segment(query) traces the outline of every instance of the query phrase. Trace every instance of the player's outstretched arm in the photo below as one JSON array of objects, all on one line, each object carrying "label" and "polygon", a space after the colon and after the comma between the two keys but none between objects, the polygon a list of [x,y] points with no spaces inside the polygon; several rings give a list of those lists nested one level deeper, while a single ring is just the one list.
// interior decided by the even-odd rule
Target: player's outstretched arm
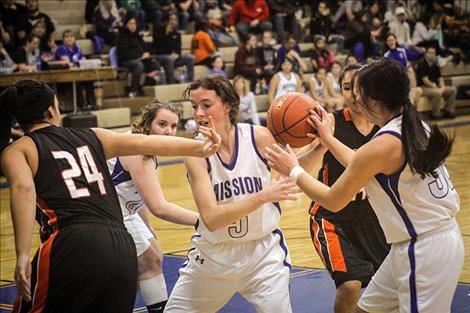
[{"label": "player's outstretched arm", "polygon": [[341,164],[345,167],[347,167],[351,160],[355,152],[355,151],[351,149],[334,137],[334,118],[332,114],[328,114],[323,108],[319,106],[317,110],[311,110],[309,117],[307,121],[309,125],[316,129],[319,137],[323,146],[325,146]]},{"label": "player's outstretched arm", "polygon": [[29,256],[32,240],[33,228],[36,209],[36,194],[32,171],[28,163],[26,154],[24,150],[27,146],[23,140],[6,148],[2,154],[1,163],[3,171],[8,181],[10,190],[10,206],[14,232],[15,244],[17,260],[14,276],[19,294],[27,301],[31,301],[31,265]]},{"label": "player's outstretched arm", "polygon": [[200,141],[196,140],[170,136],[149,135],[135,134],[123,134],[99,128],[93,129],[102,144],[106,159],[117,156],[136,155],[182,156],[206,157],[215,153],[219,148],[221,140],[219,135],[215,132],[215,128],[206,128],[201,126],[199,130],[205,137],[205,141]]},{"label": "player's outstretched arm", "polygon": [[217,204],[216,199],[208,173],[207,164],[203,159],[198,158],[186,157],[185,162],[188,172],[189,181],[195,201],[201,217],[204,223],[211,232],[231,224],[241,218],[256,210],[265,203],[275,202],[283,200],[295,200],[296,198],[294,194],[299,192],[298,188],[287,179],[285,178],[272,181],[260,191],[241,200],[223,204]]},{"label": "player's outstretched arm", "polygon": [[129,171],[133,182],[140,194],[150,212],[157,217],[170,222],[185,225],[193,225],[197,222],[198,215],[196,212],[183,208],[173,203],[167,201],[162,190],[157,177],[155,174],[155,163],[153,158],[142,156],[128,156],[120,158],[122,164],[125,169]]}]

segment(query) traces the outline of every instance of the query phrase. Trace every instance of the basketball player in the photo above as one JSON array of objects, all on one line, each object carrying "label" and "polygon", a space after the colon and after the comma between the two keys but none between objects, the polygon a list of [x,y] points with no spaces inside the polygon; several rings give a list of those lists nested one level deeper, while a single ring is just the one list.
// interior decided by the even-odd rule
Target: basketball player
[{"label": "basketball player", "polygon": [[[6,89],[0,96],[0,137],[1,165],[10,186],[11,208],[17,259],[14,277],[20,296],[26,301],[32,301],[32,312],[132,312],[137,284],[137,261],[134,242],[124,226],[117,196],[109,175],[105,160],[118,155],[144,154],[208,156],[216,151],[220,142],[219,136],[212,130],[202,129],[207,138],[205,142],[176,138],[169,139],[164,136],[150,136],[131,134],[119,134],[103,129],[76,129],[59,127],[60,115],[57,98],[48,86],[36,80],[20,80]],[[50,219],[54,232],[42,245],[38,253],[37,273],[32,272],[29,258],[36,202]],[[19,122],[26,135],[5,148],[10,136],[10,128],[12,117]],[[37,281],[33,286],[30,278],[35,273]]]},{"label": "basketball player", "polygon": [[[148,210],[157,217],[172,222],[185,225],[195,225],[199,214],[169,202],[165,198],[155,173],[158,163],[155,157],[138,155],[138,156],[115,157],[107,161],[113,183],[116,189],[124,219],[124,224],[134,240],[137,249],[138,263],[138,284],[145,304],[149,312],[163,312],[168,297],[162,269],[163,254],[147,215]],[[132,126],[132,132],[148,135],[160,135],[175,136],[179,119],[176,107],[172,104],[155,101],[143,107],[141,119]]]},{"label": "basketball player", "polygon": [[[352,313],[360,296],[361,288],[366,286],[390,250],[376,216],[362,190],[346,206],[343,210],[337,213],[333,213],[324,208],[317,202],[313,201],[310,210],[310,234],[316,250],[335,283],[336,287],[336,297],[334,307],[335,313]],[[352,76],[362,65],[354,64],[345,67],[339,79],[340,86],[348,107],[327,115],[334,129],[334,137],[354,151],[370,140],[379,128],[370,123],[355,105],[352,93]],[[337,159],[328,150],[323,157],[322,166],[318,175],[318,180],[329,186],[333,185],[345,169]],[[299,157],[300,165],[308,172],[312,169],[315,160],[314,156]]]},{"label": "basketball player", "polygon": [[165,311],[169,313],[182,312],[217,312],[237,291],[256,307],[257,312],[281,313],[292,312],[289,293],[290,258],[283,234],[278,226],[281,210],[277,201],[295,199],[293,193],[298,191],[285,179],[270,181],[270,169],[262,156],[266,146],[275,143],[271,133],[264,127],[238,123],[239,97],[231,84],[224,76],[216,75],[206,77],[191,83],[185,91],[185,96],[192,102],[194,118],[199,128],[208,125],[212,117],[215,128],[221,135],[222,141],[220,153],[207,159],[185,158],[189,181],[200,216],[196,228],[197,232],[192,238],[193,247],[188,251],[188,259],[179,271],[180,276],[170,296]]},{"label": "basketball player", "polygon": [[284,175],[289,175],[307,195],[332,212],[340,212],[363,187],[384,231],[386,239],[391,245],[391,250],[363,293],[354,312],[450,312],[451,303],[462,267],[464,255],[463,240],[454,217],[459,208],[459,198],[443,162],[450,153],[452,144],[436,125],[429,127],[421,121],[419,115],[409,100],[410,84],[405,68],[393,60],[385,58],[366,65],[358,71],[354,89],[355,103],[369,121],[381,127],[372,140],[355,151],[347,147],[331,134],[329,121],[325,111],[321,110],[321,117],[312,112],[311,119],[317,130],[322,142],[347,169],[330,188],[308,175],[298,164],[295,155],[289,147],[287,152],[276,146],[266,149],[270,164]]}]

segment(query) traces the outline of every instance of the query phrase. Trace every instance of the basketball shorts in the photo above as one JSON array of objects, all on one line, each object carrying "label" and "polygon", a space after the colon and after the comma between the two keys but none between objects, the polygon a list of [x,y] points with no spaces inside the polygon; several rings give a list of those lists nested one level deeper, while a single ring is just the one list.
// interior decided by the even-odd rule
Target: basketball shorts
[{"label": "basketball shorts", "polygon": [[363,215],[359,217],[348,220],[334,221],[324,217],[320,214],[316,214],[310,217],[310,232],[312,241],[317,252],[334,281],[337,288],[343,283],[347,281],[356,280],[361,282],[362,287],[366,286],[389,252],[390,246],[386,243],[386,239],[375,214],[371,210],[371,214]]},{"label": "basketball shorts", "polygon": [[235,292],[239,292],[247,301],[253,304],[259,313],[292,313],[289,290],[290,258],[281,230],[276,230],[263,238],[240,244],[227,242],[212,244],[197,234],[192,239],[193,246],[188,253],[188,259],[183,265],[179,272],[180,276],[171,294],[165,309],[167,313],[186,312],[198,313],[207,312],[216,312],[228,302]]},{"label": "basketball shorts", "polygon": [[149,240],[155,237],[150,231],[145,223],[142,219],[140,215],[136,213],[128,216],[124,216],[124,224],[131,235],[134,241],[136,248],[137,252],[137,256],[139,256],[145,252],[149,248],[151,244]]},{"label": "basketball shorts", "polygon": [[391,251],[360,298],[358,305],[361,309],[371,313],[394,312],[446,313],[450,312],[451,303],[463,265],[464,255],[463,239],[456,221],[452,220],[449,225],[425,234],[419,235],[418,240],[392,244]]},{"label": "basketball shorts", "polygon": [[14,312],[28,312],[32,307],[33,312],[53,313],[82,312],[107,312],[130,313],[133,309],[137,287],[137,260],[134,243],[131,237],[123,226],[111,226],[101,223],[64,226],[54,233],[40,247],[37,258],[33,261],[32,284],[35,288],[32,302],[28,302],[18,299]]}]

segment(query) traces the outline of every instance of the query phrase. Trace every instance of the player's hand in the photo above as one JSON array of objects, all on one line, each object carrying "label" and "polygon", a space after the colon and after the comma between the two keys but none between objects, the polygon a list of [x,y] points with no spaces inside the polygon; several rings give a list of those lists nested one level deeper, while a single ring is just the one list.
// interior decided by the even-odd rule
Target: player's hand
[{"label": "player's hand", "polygon": [[31,301],[31,265],[28,254],[24,256],[18,256],[15,270],[14,277],[18,291],[18,294],[26,301]]},{"label": "player's hand", "polygon": [[200,126],[198,130],[205,138],[203,144],[202,152],[205,158],[212,155],[217,152],[220,146],[221,142],[221,138],[219,134],[215,131],[215,126],[213,121],[212,116],[209,116],[209,127]]},{"label": "player's hand", "polygon": [[295,200],[298,198],[294,195],[301,192],[301,191],[298,187],[291,182],[289,178],[285,177],[278,177],[273,180],[269,182],[269,184],[264,187],[262,191],[259,192],[259,196],[261,197],[262,201],[266,203],[282,201],[283,200]]},{"label": "player's hand", "polygon": [[268,161],[269,166],[273,168],[280,173],[285,176],[289,176],[290,172],[294,167],[299,165],[297,157],[292,149],[289,144],[286,147],[286,149],[282,149],[280,145],[274,144],[272,148],[266,147],[266,158]]},{"label": "player's hand", "polygon": [[[310,114],[307,119],[307,123],[313,128],[317,130],[317,134],[312,134],[314,135],[319,136],[322,141],[323,141],[333,136],[334,130],[327,112],[323,107],[319,106],[314,110],[310,110]],[[312,135],[308,136],[313,137]]]}]

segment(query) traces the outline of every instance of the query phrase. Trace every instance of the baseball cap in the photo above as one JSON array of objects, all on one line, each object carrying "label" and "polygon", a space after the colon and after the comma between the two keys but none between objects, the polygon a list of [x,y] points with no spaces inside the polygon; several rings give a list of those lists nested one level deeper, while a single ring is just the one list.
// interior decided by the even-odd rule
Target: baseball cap
[{"label": "baseball cap", "polygon": [[400,6],[401,7],[397,7],[395,10],[395,15],[399,15],[403,14],[404,16],[405,12],[405,8]]}]

